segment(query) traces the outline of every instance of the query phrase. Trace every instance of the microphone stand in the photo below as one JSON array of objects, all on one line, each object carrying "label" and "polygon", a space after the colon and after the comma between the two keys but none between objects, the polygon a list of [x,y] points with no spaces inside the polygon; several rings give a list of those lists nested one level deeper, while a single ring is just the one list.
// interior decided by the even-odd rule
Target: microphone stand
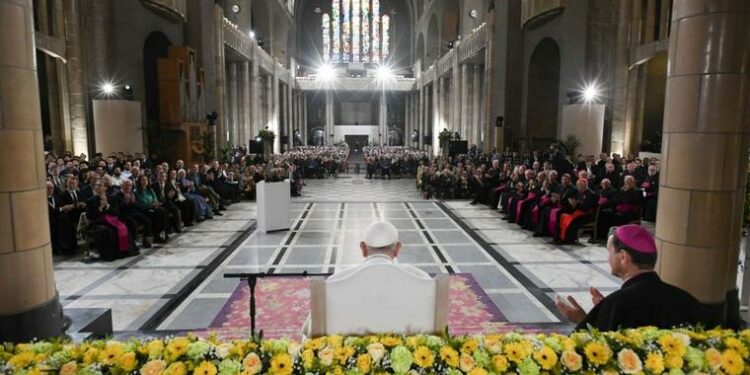
[{"label": "microphone stand", "polygon": [[286,277],[327,277],[333,274],[331,273],[309,273],[305,271],[301,273],[286,273],[282,274],[268,273],[226,273],[222,276],[225,278],[238,278],[242,280],[246,280],[250,289],[250,303],[249,312],[251,320],[251,336],[253,340],[256,340],[256,310],[255,289],[259,278]]}]

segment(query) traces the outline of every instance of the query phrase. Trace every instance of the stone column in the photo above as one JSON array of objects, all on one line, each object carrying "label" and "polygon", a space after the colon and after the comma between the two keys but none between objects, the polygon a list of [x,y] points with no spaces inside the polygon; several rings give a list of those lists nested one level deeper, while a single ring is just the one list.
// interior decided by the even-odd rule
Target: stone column
[{"label": "stone column", "polygon": [[439,86],[438,91],[439,98],[438,99],[438,108],[439,130],[441,131],[445,128],[449,128],[450,126],[448,119],[447,100],[446,91],[447,81],[446,77],[440,77],[438,81]]},{"label": "stone column", "polygon": [[425,99],[425,94],[424,87],[420,85],[419,92],[419,105],[418,122],[417,126],[419,135],[419,138],[417,144],[418,149],[422,150],[424,146],[423,141],[423,137],[425,134],[425,106],[426,108]]},{"label": "stone column", "polygon": [[70,115],[70,121],[73,152],[77,155],[84,153],[88,154],[89,148],[88,136],[86,122],[86,86],[83,68],[82,45],[83,45],[82,34],[80,27],[80,11],[79,2],[75,0],[64,0],[65,30],[66,55],[67,61],[66,67],[68,80],[68,95]]},{"label": "stone column", "polygon": [[262,127],[267,127],[271,130],[273,130],[273,96],[273,78],[271,74],[269,74],[265,77],[266,91],[266,96],[265,94],[266,102],[266,114],[264,123]]},{"label": "stone column", "polygon": [[469,94],[470,92],[469,87],[470,83],[469,74],[469,65],[463,64],[460,69],[461,90],[460,101],[461,101],[460,108],[460,128],[462,138],[468,141],[469,144],[473,143],[472,138],[472,130],[469,124],[470,108]]},{"label": "stone column", "polygon": [[325,97],[326,100],[325,105],[325,120],[324,132],[325,130],[324,139],[324,144],[332,144],[330,134],[332,134],[334,125],[333,102],[333,92],[329,90],[325,90]]},{"label": "stone column", "polygon": [[229,116],[229,144],[236,144],[238,137],[238,131],[240,119],[239,112],[239,90],[238,67],[238,63],[234,62],[228,64],[228,72],[227,76],[228,84]]},{"label": "stone column", "polygon": [[308,144],[308,118],[307,99],[307,95],[303,90],[302,107],[302,134],[304,142],[304,146]]},{"label": "stone column", "polygon": [[251,87],[251,80],[250,76],[251,72],[249,60],[242,63],[241,78],[240,112],[242,120],[241,123],[238,145],[242,145],[244,147],[248,147],[248,141],[252,135],[251,132],[251,126],[252,122],[251,118],[252,114],[250,102],[255,100],[250,97]]},{"label": "stone column", "polygon": [[669,51],[669,66],[667,74],[664,127],[656,235],[659,258],[658,271],[664,281],[685,289],[702,302],[715,305],[718,322],[734,328],[738,323],[739,302],[737,298],[736,281],[748,165],[748,155],[750,112],[750,93],[748,86],[750,75],[750,14],[748,1],[728,2],[716,0],[674,2]]},{"label": "stone column", "polygon": [[404,136],[404,146],[409,146],[411,142],[410,138],[411,130],[413,124],[412,120],[413,104],[413,96],[409,93],[405,93],[407,102],[405,121]]},{"label": "stone column", "polygon": [[34,338],[43,339],[62,334],[62,310],[55,287],[46,202],[45,168],[44,163],[39,95],[36,75],[32,1],[0,0],[0,24],[5,26],[0,34],[0,43],[4,51],[0,54],[0,100],[2,106],[0,113],[0,168],[11,173],[8,178],[0,180],[0,341],[25,342]]},{"label": "stone column", "polygon": [[484,129],[481,128],[482,121],[481,120],[483,114],[481,110],[481,89],[482,85],[481,78],[481,65],[473,65],[472,68],[473,83],[472,106],[472,125],[474,141],[477,145],[481,141],[485,141],[484,143],[486,146],[486,136],[483,137],[484,133]]},{"label": "stone column", "polygon": [[451,106],[452,114],[451,118],[453,130],[459,133],[463,140],[466,137],[462,128],[461,115],[462,108],[461,105],[462,96],[461,96],[463,84],[461,78],[462,77],[458,62],[457,54],[454,58],[452,73],[451,100]]},{"label": "stone column", "polygon": [[440,120],[440,108],[439,101],[440,95],[438,90],[439,84],[439,80],[432,81],[432,118],[433,116],[432,125],[432,141],[433,155],[438,155],[439,151],[439,140],[438,136],[440,131],[442,130]]},{"label": "stone column", "polygon": [[293,102],[292,89],[290,84],[287,84],[286,87],[286,111],[285,111],[287,119],[288,139],[288,148],[290,151],[293,147],[293,136],[294,130],[293,115]]},{"label": "stone column", "polygon": [[281,153],[281,142],[280,109],[280,84],[279,80],[275,71],[277,67],[274,67],[274,72],[271,76],[272,84],[272,94],[271,98],[272,108],[272,129],[275,133],[276,137],[274,141],[274,153]]},{"label": "stone column", "polygon": [[220,7],[214,7],[214,22],[216,26],[214,44],[215,57],[214,68],[216,73],[215,102],[215,110],[219,116],[214,134],[215,152],[214,157],[218,156],[218,151],[224,147],[227,141],[226,135],[229,122],[227,121],[228,114],[225,109],[227,101],[225,96],[226,86],[226,71],[224,49],[224,41],[223,30],[220,26],[223,21],[223,12]]},{"label": "stone column", "polygon": [[379,145],[388,145],[387,128],[387,105],[385,92],[381,90],[381,94],[379,102],[379,131]]},{"label": "stone column", "polygon": [[262,96],[259,73],[259,63],[255,60],[250,61],[251,77],[251,91],[248,104],[251,109],[251,118],[250,122],[251,130],[248,138],[254,138],[262,128],[261,113],[260,105]]}]

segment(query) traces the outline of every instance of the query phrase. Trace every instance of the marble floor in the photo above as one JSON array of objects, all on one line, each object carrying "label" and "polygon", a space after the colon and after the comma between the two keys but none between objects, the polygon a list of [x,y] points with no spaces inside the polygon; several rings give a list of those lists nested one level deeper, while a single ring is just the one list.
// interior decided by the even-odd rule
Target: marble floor
[{"label": "marble floor", "polygon": [[412,264],[430,273],[470,273],[507,319],[513,323],[530,323],[563,331],[571,328],[555,310],[552,302],[555,294],[574,295],[586,309],[591,307],[588,287],[593,286],[607,293],[619,288],[619,280],[609,274],[605,249],[601,246],[558,246],[549,244],[548,239],[539,239],[499,219],[498,213],[485,207],[468,205],[468,201],[431,201],[421,199],[415,188],[413,179],[385,181],[364,179],[362,175],[346,175],[336,179],[308,180],[301,197],[292,199],[290,230],[266,234],[255,231],[255,203],[233,204],[223,217],[194,226],[164,246],[152,249],[135,258],[109,263],[86,264],[71,260],[55,263],[55,275],[64,305],[71,308],[103,307],[112,309],[114,330],[119,332],[162,333],[206,329],[241,281],[222,277],[225,273],[248,272],[295,273],[302,272],[331,272],[358,264],[362,261],[357,245],[366,225],[380,218],[392,221],[399,230],[400,239],[404,245],[399,262]]}]

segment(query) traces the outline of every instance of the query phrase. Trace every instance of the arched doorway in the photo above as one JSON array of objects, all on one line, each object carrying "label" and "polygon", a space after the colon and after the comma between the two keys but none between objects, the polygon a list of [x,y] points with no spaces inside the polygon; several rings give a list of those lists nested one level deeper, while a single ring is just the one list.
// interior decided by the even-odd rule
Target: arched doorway
[{"label": "arched doorway", "polygon": [[172,44],[166,35],[158,31],[154,31],[148,35],[144,42],[143,53],[143,66],[145,85],[146,127],[147,133],[147,148],[151,152],[161,149],[160,129],[159,94],[158,67],[158,58],[162,58],[167,57],[169,48]]},{"label": "arched doorway", "polygon": [[533,52],[529,63],[528,74],[528,81],[526,123],[526,144],[533,149],[538,149],[546,147],[557,138],[557,132],[559,101],[560,62],[560,52],[557,44],[552,38],[546,38],[539,42]]}]

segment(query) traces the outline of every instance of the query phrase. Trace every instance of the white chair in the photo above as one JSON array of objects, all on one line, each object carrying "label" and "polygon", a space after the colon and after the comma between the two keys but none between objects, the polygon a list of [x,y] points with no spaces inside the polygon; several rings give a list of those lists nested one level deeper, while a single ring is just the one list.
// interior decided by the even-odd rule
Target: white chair
[{"label": "white chair", "polygon": [[318,278],[313,279],[311,285],[311,317],[310,336],[315,337],[332,334],[359,335],[371,333],[399,333],[406,334],[429,333],[442,333],[447,324],[449,304],[449,286],[448,275],[439,275],[434,279],[422,277],[392,264],[372,264],[346,276],[329,280]]}]

